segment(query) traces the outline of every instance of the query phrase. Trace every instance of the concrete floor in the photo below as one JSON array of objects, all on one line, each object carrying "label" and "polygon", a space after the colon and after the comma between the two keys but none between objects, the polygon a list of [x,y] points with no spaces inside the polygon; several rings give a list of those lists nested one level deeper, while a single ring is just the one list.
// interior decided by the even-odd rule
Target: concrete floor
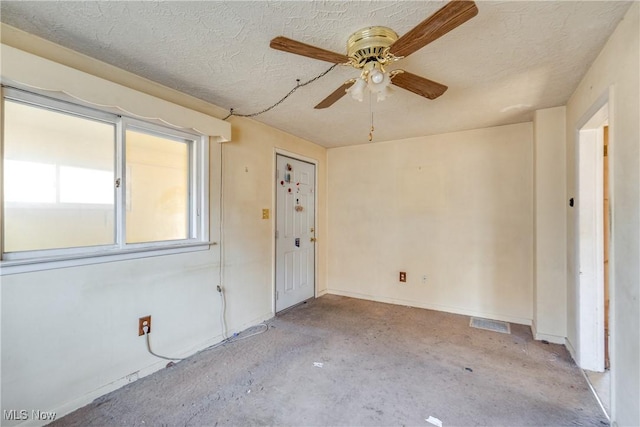
[{"label": "concrete floor", "polygon": [[468,317],[426,310],[327,295],[289,311],[268,322],[269,330],[260,335],[201,352],[171,367],[139,380],[107,395],[55,422],[55,426],[243,425],[334,426],[414,425],[432,427],[426,420],[431,416],[442,421],[444,426],[499,425],[572,426],[602,426],[608,424],[582,374],[563,346],[533,341],[529,327],[511,324],[511,335],[470,328]]}]

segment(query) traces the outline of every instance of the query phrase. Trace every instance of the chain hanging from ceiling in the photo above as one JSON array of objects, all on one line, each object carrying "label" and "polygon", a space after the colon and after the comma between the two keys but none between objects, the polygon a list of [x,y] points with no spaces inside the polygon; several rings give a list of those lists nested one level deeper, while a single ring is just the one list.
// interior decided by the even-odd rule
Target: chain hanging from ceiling
[{"label": "chain hanging from ceiling", "polygon": [[243,117],[254,117],[260,115],[269,111],[282,103],[298,89],[307,85],[323,77],[335,68],[339,64],[335,64],[320,74],[313,78],[303,83],[300,83],[300,79],[295,80],[297,81],[296,86],[292,89],[283,97],[278,101],[272,105],[260,111],[253,113],[249,114],[245,114],[235,113],[234,108],[230,108],[229,114],[222,120],[226,120],[232,116]]},{"label": "chain hanging from ceiling", "polygon": [[372,102],[372,98],[373,96],[371,92],[369,94],[369,106],[371,118],[371,124],[370,131],[368,137],[369,142],[373,142],[374,122],[374,116]]}]

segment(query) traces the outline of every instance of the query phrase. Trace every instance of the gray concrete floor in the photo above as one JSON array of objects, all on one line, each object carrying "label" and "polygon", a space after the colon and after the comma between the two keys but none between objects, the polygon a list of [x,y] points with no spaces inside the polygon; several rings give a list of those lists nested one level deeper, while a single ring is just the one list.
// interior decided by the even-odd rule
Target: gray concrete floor
[{"label": "gray concrete floor", "polygon": [[512,324],[511,335],[470,328],[468,317],[427,310],[327,295],[289,311],[268,322],[269,330],[260,335],[201,352],[175,365],[123,387],[56,421],[54,426],[138,426],[163,425],[198,426],[202,425],[367,426],[407,425],[433,427],[426,421],[430,416],[441,420],[444,426],[499,425],[562,426],[602,426],[608,424],[585,379],[563,346],[533,341],[529,327]]}]

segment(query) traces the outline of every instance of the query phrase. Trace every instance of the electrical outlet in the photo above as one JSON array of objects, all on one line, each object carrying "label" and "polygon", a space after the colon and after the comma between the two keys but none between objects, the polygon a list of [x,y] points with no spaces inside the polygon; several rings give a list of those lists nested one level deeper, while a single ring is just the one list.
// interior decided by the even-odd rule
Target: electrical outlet
[{"label": "electrical outlet", "polygon": [[152,332],[151,331],[151,315],[149,315],[139,318],[139,320],[138,331],[140,336],[144,335],[144,326],[148,326],[148,333]]},{"label": "electrical outlet", "polygon": [[423,275],[422,278],[422,284],[426,284],[427,282],[427,275]]},{"label": "electrical outlet", "polygon": [[407,281],[406,272],[400,272],[399,275],[399,281],[401,282],[405,282]]}]

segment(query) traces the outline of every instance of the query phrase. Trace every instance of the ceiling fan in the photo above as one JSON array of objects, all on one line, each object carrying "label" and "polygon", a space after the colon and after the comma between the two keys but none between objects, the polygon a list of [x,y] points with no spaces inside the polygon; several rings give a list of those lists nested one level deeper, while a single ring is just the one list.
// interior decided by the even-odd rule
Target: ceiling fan
[{"label": "ceiling fan", "polygon": [[357,31],[349,37],[347,44],[347,55],[336,53],[281,36],[274,38],[270,43],[271,48],[333,63],[353,66],[354,68],[362,70],[359,77],[347,81],[317,105],[316,109],[328,108],[349,92],[354,99],[362,101],[365,88],[378,95],[377,100],[382,100],[388,95],[390,83],[427,98],[434,99],[440,96],[447,90],[447,86],[399,69],[386,71],[386,66],[413,53],[474,17],[479,13],[474,1],[453,0],[401,37],[389,28],[380,26],[368,27]]}]

